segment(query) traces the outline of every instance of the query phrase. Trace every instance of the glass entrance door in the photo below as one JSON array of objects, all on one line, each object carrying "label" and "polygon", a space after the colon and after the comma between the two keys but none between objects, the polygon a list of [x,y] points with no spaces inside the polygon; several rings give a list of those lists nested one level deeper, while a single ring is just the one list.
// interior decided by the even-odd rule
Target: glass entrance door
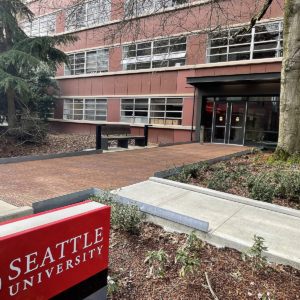
[{"label": "glass entrance door", "polygon": [[222,102],[216,101],[214,104],[213,132],[212,137],[212,142],[220,143],[243,145],[244,141],[245,112],[245,102]]}]

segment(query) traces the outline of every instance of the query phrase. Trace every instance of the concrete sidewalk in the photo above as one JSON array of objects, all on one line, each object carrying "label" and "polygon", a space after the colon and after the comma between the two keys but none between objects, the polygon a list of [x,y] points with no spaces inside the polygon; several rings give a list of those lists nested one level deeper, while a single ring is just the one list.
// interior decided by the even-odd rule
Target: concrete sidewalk
[{"label": "concrete sidewalk", "polygon": [[[209,233],[198,231],[201,238],[212,244],[234,248],[242,252],[253,244],[253,235],[262,236],[265,240],[269,251],[265,253],[269,261],[290,265],[300,269],[300,211],[295,210],[237,196],[231,200],[226,200],[226,193],[217,192],[217,196],[212,196],[203,193],[203,188],[194,187],[191,191],[189,185],[180,183],[176,186],[177,183],[162,179],[162,183],[150,180],[122,188],[118,195],[124,197],[158,207],[203,221],[209,222]],[[183,232],[189,233],[192,229],[183,225],[175,224],[169,221],[157,218],[153,218],[152,220],[168,229],[174,229]]]}]

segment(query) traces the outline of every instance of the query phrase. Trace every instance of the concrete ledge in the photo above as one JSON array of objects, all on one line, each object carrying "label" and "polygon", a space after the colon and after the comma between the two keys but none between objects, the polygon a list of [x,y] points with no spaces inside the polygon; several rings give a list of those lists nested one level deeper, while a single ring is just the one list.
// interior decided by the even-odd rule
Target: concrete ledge
[{"label": "concrete ledge", "polygon": [[50,154],[44,155],[31,156],[17,157],[1,158],[0,160],[0,164],[5,164],[23,162],[31,161],[44,160],[50,159],[67,157],[82,156],[96,154],[100,154],[104,151],[100,150],[85,150],[87,151],[82,151],[67,153]]},{"label": "concrete ledge", "polygon": [[91,189],[88,189],[72,193],[52,198],[39,201],[35,202],[32,204],[35,215],[37,213],[44,212],[50,210],[77,203],[88,199],[92,196],[94,195],[94,188],[89,188]]},{"label": "concrete ledge", "polygon": [[185,167],[192,166],[196,165],[200,163],[207,164],[212,164],[229,159],[233,157],[234,156],[240,156],[244,155],[249,154],[251,153],[251,149],[249,149],[235,153],[219,157],[211,159],[205,161],[201,161],[183,166],[178,167],[174,168],[167,170],[160,171],[153,174],[153,177],[163,178],[177,174],[176,173],[176,171],[179,172]]},{"label": "concrete ledge", "polygon": [[[136,204],[142,212],[174,222],[187,226],[200,230],[204,232],[208,232],[209,228],[209,223],[204,221],[193,218],[177,213],[164,209],[141,202],[124,197],[116,195],[115,200],[125,205]],[[100,196],[102,191],[99,189],[95,189],[95,195],[99,195]]]},{"label": "concrete ledge", "polygon": [[210,189],[196,186],[166,179],[153,177],[150,177],[149,180],[155,182],[175,187],[195,192],[215,197],[252,206],[284,214],[300,218],[300,211],[290,208],[278,205],[257,200],[252,199],[231,194]]},{"label": "concrete ledge", "polygon": [[27,206],[23,206],[25,207],[22,207],[14,209],[4,212],[0,213],[0,223],[3,222],[8,221],[19,218],[34,214],[33,213],[33,208]]}]

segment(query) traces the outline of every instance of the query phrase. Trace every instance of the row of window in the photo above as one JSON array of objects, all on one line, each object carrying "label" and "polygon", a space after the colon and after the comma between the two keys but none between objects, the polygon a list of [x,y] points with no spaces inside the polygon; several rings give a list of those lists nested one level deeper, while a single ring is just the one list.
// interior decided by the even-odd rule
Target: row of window
[{"label": "row of window", "polygon": [[[229,38],[239,29],[234,29],[213,33],[209,38],[207,52],[207,63],[212,63],[234,61],[282,57],[282,38],[283,22],[274,22],[255,26],[249,34],[238,35],[235,40]],[[187,37],[176,37],[171,38],[145,42],[123,46],[122,63],[122,70],[133,70],[180,66],[186,65]],[[75,75],[108,72],[109,68],[109,49],[103,49],[69,54],[71,64],[71,68],[65,67],[65,75]]]},{"label": "row of window", "polygon": [[67,99],[69,100],[64,100],[63,119],[74,120],[100,121],[106,121],[107,117],[107,99]]},{"label": "row of window", "polygon": [[[66,9],[66,16],[65,31],[75,30],[81,28],[103,24],[109,22],[111,18],[111,1],[103,0],[94,0],[72,7]],[[128,17],[132,17],[147,13],[153,13],[169,7],[175,7],[189,2],[189,0],[137,0],[139,1],[126,0],[124,4],[125,16]],[[54,34],[56,31],[56,13],[44,16],[33,19],[33,22],[23,22],[23,29],[28,36],[42,36]]]},{"label": "row of window", "polygon": [[[182,120],[183,98],[141,98],[139,99],[121,99],[120,122],[151,124],[176,125],[182,125]],[[66,99],[64,101],[63,118],[70,120],[105,121],[107,120],[107,99]]]},{"label": "row of window", "polygon": [[65,64],[65,75],[71,75],[90,74],[95,73],[108,72],[109,68],[109,49],[101,49],[99,50],[91,51],[87,51],[68,55],[70,62],[70,68]]},{"label": "row of window", "polygon": [[230,29],[212,33],[208,38],[207,55],[207,62],[211,63],[244,60],[260,59],[269,58],[282,57],[282,40],[283,22],[271,22],[273,23],[260,24],[253,27],[250,33],[239,35],[234,39],[230,39],[229,37],[235,34],[239,28]]},{"label": "row of window", "polygon": [[186,61],[187,37],[177,37],[175,38],[166,39],[155,41],[145,42],[131,45],[127,46],[123,46],[122,70],[133,70],[154,68],[167,67],[186,65]]}]

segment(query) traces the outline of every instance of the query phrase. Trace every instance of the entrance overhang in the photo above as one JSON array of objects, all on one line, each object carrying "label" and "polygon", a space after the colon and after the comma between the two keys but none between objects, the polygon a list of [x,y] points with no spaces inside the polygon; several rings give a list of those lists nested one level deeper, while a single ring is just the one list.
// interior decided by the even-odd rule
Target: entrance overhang
[{"label": "entrance overhang", "polygon": [[281,74],[280,72],[273,72],[271,73],[261,73],[249,74],[229,75],[215,76],[193,77],[187,77],[187,83],[194,86],[199,87],[202,85],[213,84],[220,84],[224,85],[231,84],[250,84],[273,83],[278,83],[280,82]]}]

